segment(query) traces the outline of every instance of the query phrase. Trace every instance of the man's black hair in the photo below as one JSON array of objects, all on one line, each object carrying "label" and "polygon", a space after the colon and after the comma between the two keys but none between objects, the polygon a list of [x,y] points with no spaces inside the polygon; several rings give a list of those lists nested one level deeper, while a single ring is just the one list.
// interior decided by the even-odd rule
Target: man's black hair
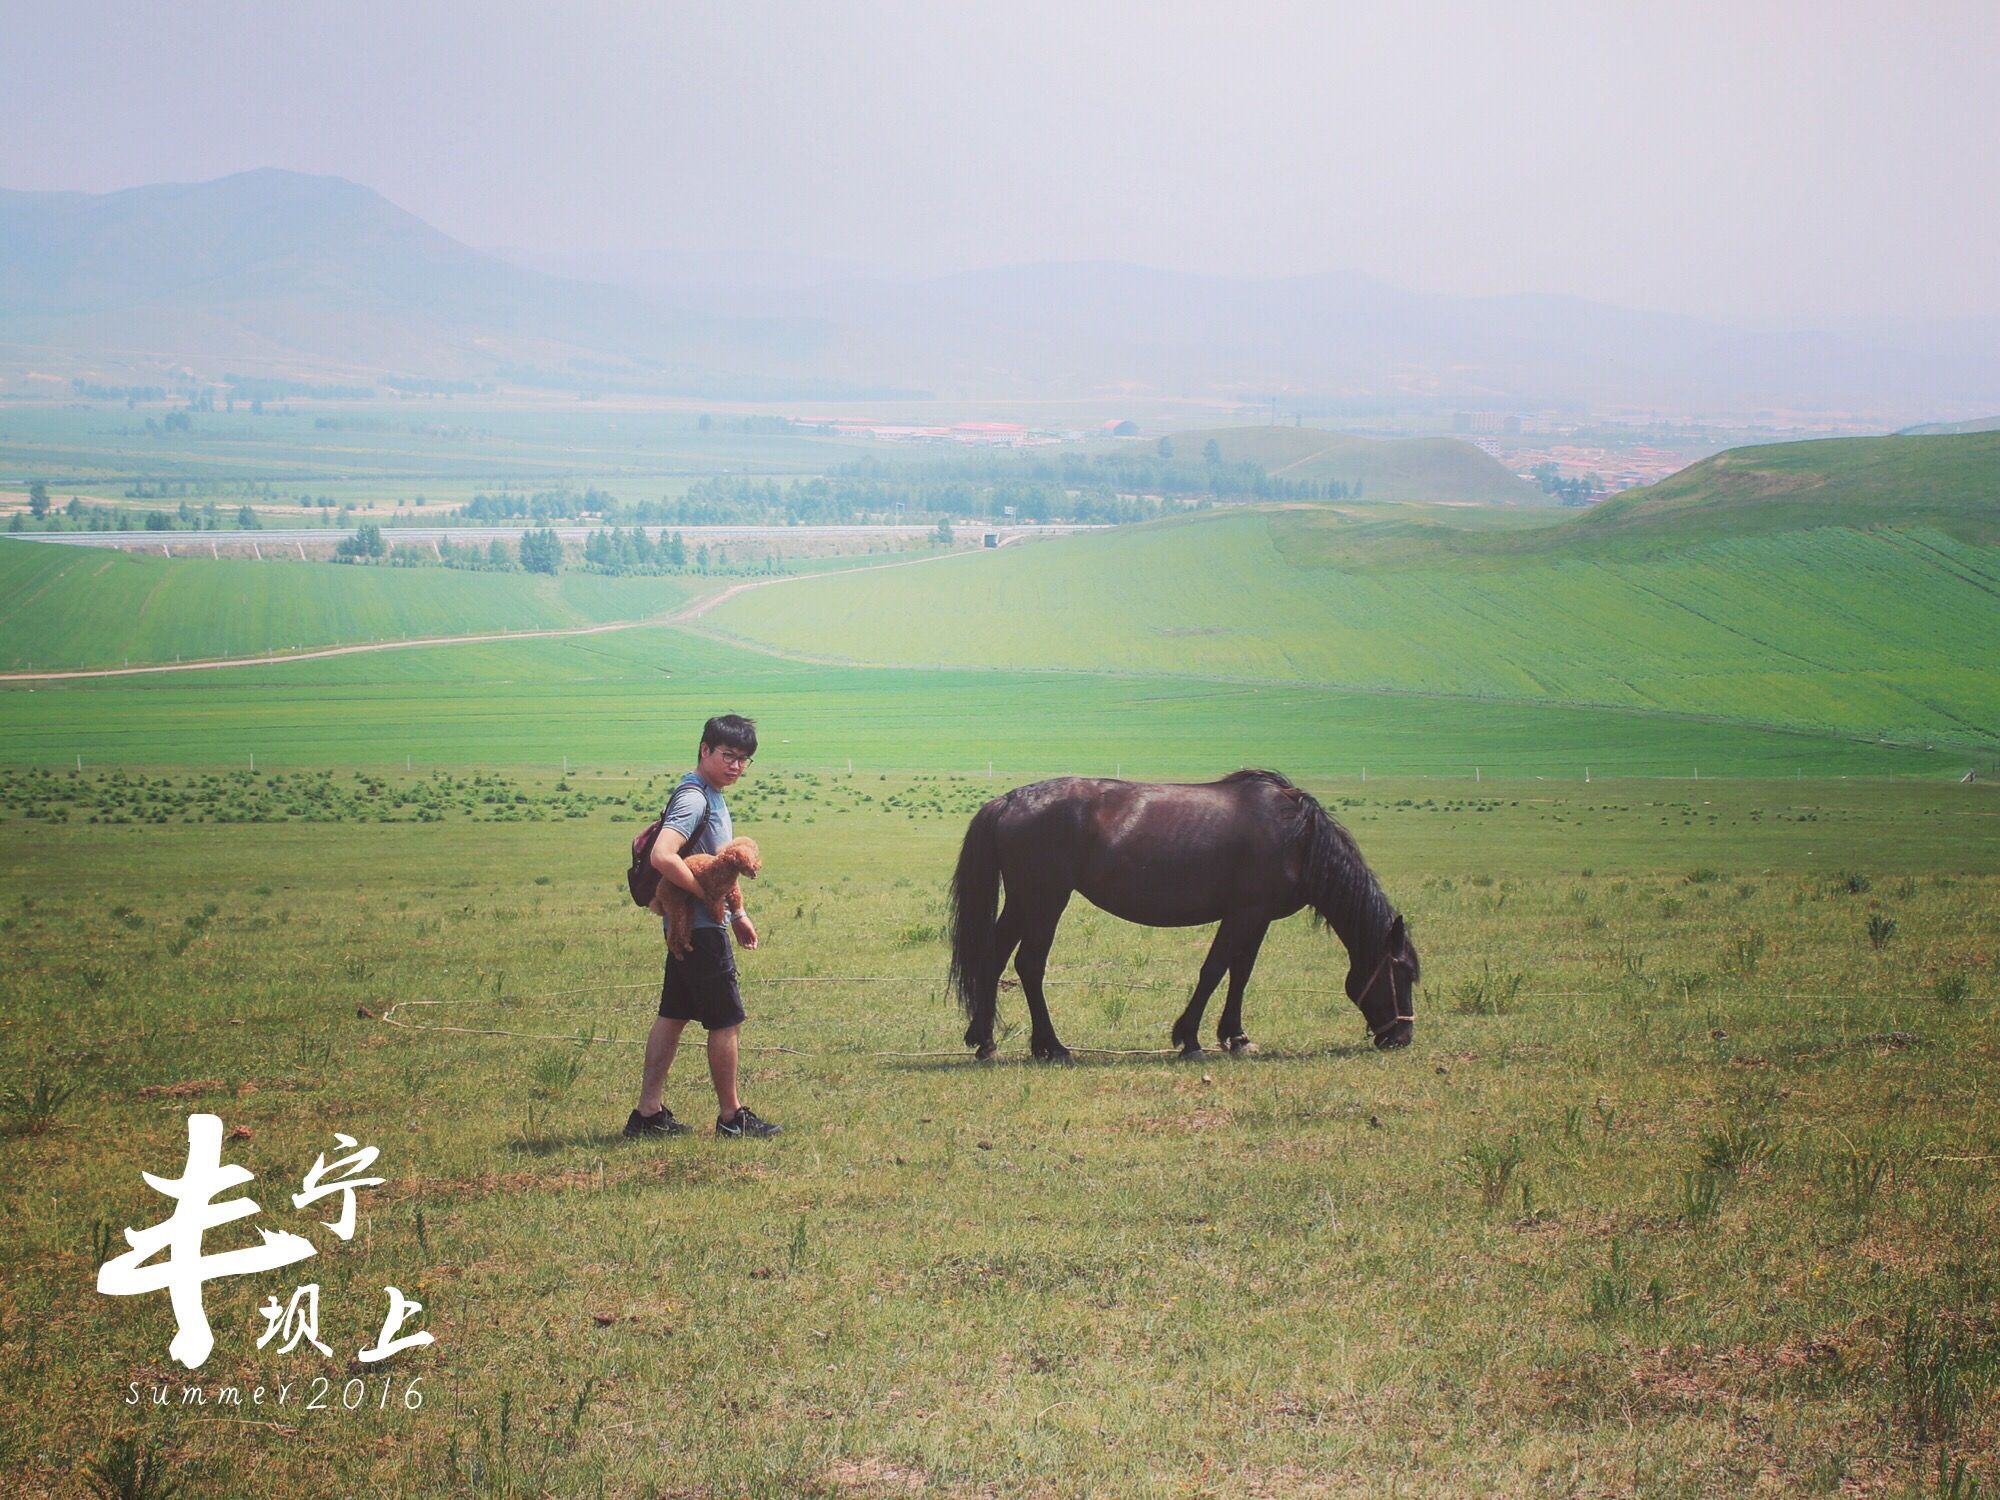
[{"label": "man's black hair", "polygon": [[747,756],[755,754],[758,744],[754,720],[734,713],[711,717],[705,724],[700,741],[701,747],[733,749]]}]

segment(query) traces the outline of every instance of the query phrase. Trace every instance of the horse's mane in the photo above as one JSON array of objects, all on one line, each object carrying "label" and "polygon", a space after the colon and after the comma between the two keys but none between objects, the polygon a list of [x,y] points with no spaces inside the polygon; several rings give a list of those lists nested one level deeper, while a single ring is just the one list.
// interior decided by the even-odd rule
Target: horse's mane
[{"label": "horse's mane", "polygon": [[1243,768],[1220,778],[1217,785],[1231,785],[1251,781],[1264,782],[1282,790],[1296,791],[1294,784],[1281,773],[1266,769]]},{"label": "horse's mane", "polygon": [[1373,958],[1384,942],[1396,914],[1349,832],[1313,797],[1273,770],[1242,769],[1222,779],[1226,785],[1258,781],[1282,791],[1293,804],[1295,820],[1290,836],[1306,850],[1302,881],[1317,924],[1331,927],[1352,947],[1363,944]]}]

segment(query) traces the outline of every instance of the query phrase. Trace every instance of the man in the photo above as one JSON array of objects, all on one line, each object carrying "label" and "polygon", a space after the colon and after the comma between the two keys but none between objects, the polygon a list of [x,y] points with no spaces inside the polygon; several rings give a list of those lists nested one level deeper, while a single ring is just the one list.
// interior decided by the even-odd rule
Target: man
[{"label": "man", "polygon": [[[692,953],[684,960],[667,953],[658,1014],[647,1041],[640,1098],[623,1131],[627,1137],[666,1136],[690,1131],[663,1105],[663,1087],[683,1029],[691,1019],[706,1029],[709,1070],[719,1105],[715,1133],[720,1137],[770,1137],[781,1131],[743,1105],[737,1093],[739,1033],[744,1017],[729,929],[717,923],[704,900],[693,902]],[[758,744],[753,720],[729,713],[709,719],[702,732],[696,770],[683,778],[670,799],[650,859],[660,878],[699,896],[701,891],[683,856],[718,852],[733,836],[731,817],[721,792],[746,773]],[[731,917],[735,937],[747,950],[758,947],[758,935],[746,908]]]}]

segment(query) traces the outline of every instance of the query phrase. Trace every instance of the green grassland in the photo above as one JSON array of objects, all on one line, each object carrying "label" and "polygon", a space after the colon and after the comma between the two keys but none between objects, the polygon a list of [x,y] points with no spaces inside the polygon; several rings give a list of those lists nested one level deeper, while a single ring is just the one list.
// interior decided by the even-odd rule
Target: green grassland
[{"label": "green grassland", "polygon": [[613,577],[579,573],[545,576],[220,559],[180,559],[0,539],[0,670],[48,669],[201,659],[352,642],[565,627],[644,618],[670,611],[709,582],[679,577]]},{"label": "green grassland", "polygon": [[1696,464],[1655,485],[1615,497],[1590,511],[1580,525],[1599,538],[1643,534],[1667,540],[1707,537],[1719,532],[1755,534],[1817,526],[1878,526],[1886,522],[1937,529],[1961,539],[1989,544],[2000,542],[2000,430],[1950,435],[1828,440],[1730,450]]},{"label": "green grassland", "polygon": [[1213,440],[1223,462],[1256,462],[1274,479],[1344,481],[1351,492],[1369,501],[1443,501],[1546,506],[1549,498],[1474,445],[1451,437],[1374,439],[1298,427],[1263,426],[1196,430],[1172,435],[1176,454],[1196,457]]},{"label": "green grassland", "polygon": [[1927,525],[1831,526],[1761,535],[1722,534],[1663,548],[1626,537],[1614,546],[1561,547],[1548,539],[1582,525],[1465,528],[1406,515],[1356,522],[1352,507],[1283,507],[1202,515],[893,574],[825,581],[730,600],[703,622],[746,642],[822,659],[918,666],[1052,667],[1285,681],[1531,701],[1608,704],[1891,737],[1990,745],[2000,730],[1999,552]]},{"label": "green grassland", "polygon": [[[1670,789],[1421,782],[1321,785],[1409,919],[1425,960],[1414,1050],[1374,1054],[1343,997],[1338,946],[1300,918],[1273,930],[1245,1011],[1262,1056],[1179,1066],[1158,1053],[1208,934],[1133,929],[1076,904],[1057,939],[1050,998],[1079,1067],[1028,1064],[1018,992],[1003,994],[1003,1060],[967,1061],[942,984],[942,881],[985,778],[770,771],[761,761],[731,800],[768,860],[750,898],[765,944],[745,958],[747,1099],[788,1130],[775,1142],[621,1141],[657,976],[658,930],[621,893],[622,843],[667,778],[265,773],[0,777],[1,1077],[76,1090],[49,1112],[15,1100],[0,1138],[0,1465],[10,1495],[70,1495],[124,1433],[154,1442],[191,1493],[826,1497],[1936,1494],[1939,1460],[1996,1483],[2000,1155],[2000,814],[1989,788],[1914,782],[1738,782]],[[178,1171],[192,1110],[219,1113],[268,1226],[310,1234],[322,1253],[295,1272],[210,1283],[216,1350],[199,1383],[295,1388],[289,1408],[151,1407],[155,1382],[182,1396],[164,1296],[98,1297],[92,1279],[119,1227],[154,1224],[165,1204],[138,1175]],[[383,1151],[352,1242],[338,1244],[285,1198],[337,1129]],[[315,1279],[331,1356],[255,1349],[260,1301]],[[389,1283],[421,1301],[436,1343],[374,1368],[348,1360],[377,1328]],[[706,1123],[700,1055],[682,1053],[668,1103]],[[327,1410],[301,1409],[314,1376],[333,1382]]]},{"label": "green grassland", "polygon": [[[287,768],[585,764],[608,770],[679,763],[691,748],[685,738],[708,714],[735,706],[760,717],[770,765],[983,772],[990,763],[999,777],[1067,772],[1201,778],[1245,764],[1270,764],[1297,775],[1354,778],[1400,774],[1542,777],[1957,776],[1971,763],[1963,753],[1655,714],[1138,674],[841,668],[791,661],[676,630],[641,628],[588,636],[408,649],[208,672],[0,687],[0,766],[194,766]],[[943,560],[872,575],[879,581],[956,565]],[[813,585],[799,579],[759,592],[767,600]]]}]

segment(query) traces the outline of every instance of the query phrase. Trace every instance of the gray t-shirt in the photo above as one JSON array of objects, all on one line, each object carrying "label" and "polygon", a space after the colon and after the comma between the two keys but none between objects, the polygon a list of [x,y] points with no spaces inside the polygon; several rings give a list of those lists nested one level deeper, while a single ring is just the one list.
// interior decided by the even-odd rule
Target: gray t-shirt
[{"label": "gray t-shirt", "polygon": [[[671,829],[681,834],[684,841],[678,852],[684,857],[693,854],[716,854],[734,836],[731,816],[720,790],[709,785],[697,773],[691,772],[683,777],[667,804],[663,829]],[[696,904],[693,909],[694,926],[728,930],[723,924],[717,923],[705,905]]]}]

